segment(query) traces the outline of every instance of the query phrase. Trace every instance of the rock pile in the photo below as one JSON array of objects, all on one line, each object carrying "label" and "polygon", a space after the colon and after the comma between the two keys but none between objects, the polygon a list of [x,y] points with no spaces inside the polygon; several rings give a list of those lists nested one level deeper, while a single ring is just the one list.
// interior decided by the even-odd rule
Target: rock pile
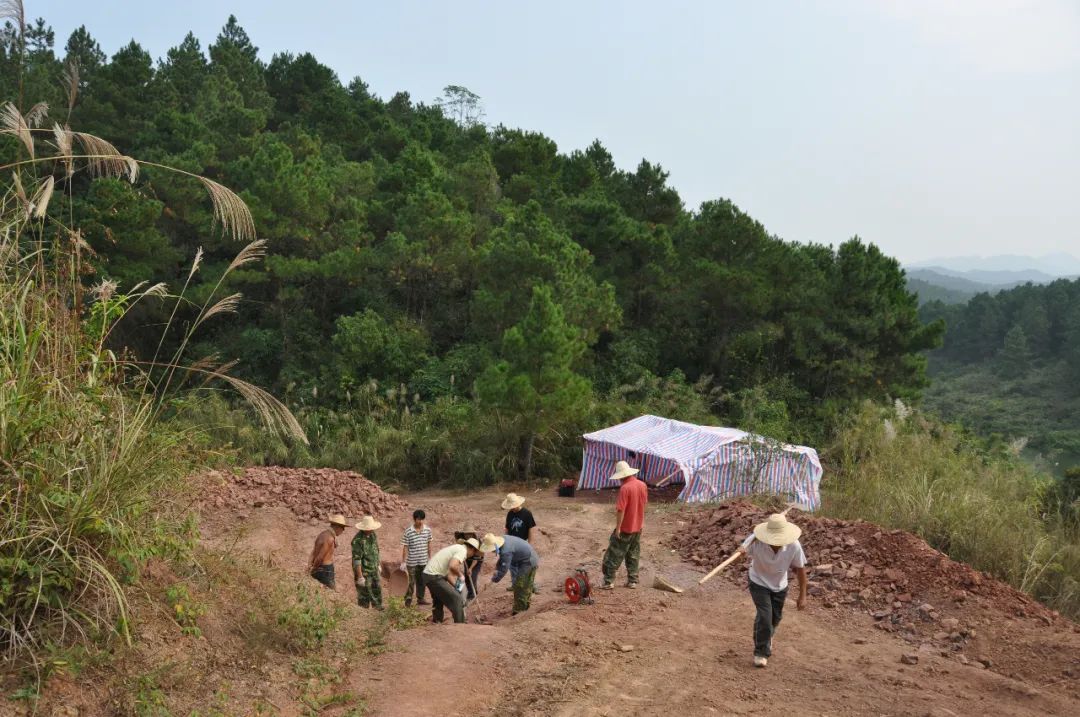
[{"label": "rock pile", "polygon": [[[935,605],[962,609],[970,598],[990,602],[995,608],[1013,616],[1033,618],[1049,624],[1059,616],[1021,592],[969,566],[955,562],[914,535],[898,530],[887,530],[863,521],[843,521],[792,511],[787,516],[804,530],[800,540],[808,556],[809,594],[826,609],[847,606],[871,613],[879,629],[937,642],[957,645],[976,635],[974,630],[955,617],[945,617]],[[687,513],[687,524],[671,538],[671,544],[685,559],[704,568],[712,568],[735,550],[756,524],[767,519],[766,511],[743,502]],[[725,571],[724,579],[746,582],[747,563],[740,560]]]},{"label": "rock pile", "polygon": [[313,518],[321,520],[334,513],[342,513],[348,518],[357,518],[368,514],[379,517],[405,510],[408,504],[396,495],[385,492],[377,485],[357,473],[324,468],[315,469],[272,467],[249,467],[240,472],[211,471],[205,478],[202,500],[204,506],[220,509],[231,509],[241,513],[264,506],[282,506],[288,508],[299,518]]}]

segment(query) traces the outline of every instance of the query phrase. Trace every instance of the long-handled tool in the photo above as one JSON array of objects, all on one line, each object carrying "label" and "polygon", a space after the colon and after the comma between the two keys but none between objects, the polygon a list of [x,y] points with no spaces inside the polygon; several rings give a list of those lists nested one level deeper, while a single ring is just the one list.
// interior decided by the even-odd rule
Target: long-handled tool
[{"label": "long-handled tool", "polygon": [[[703,584],[721,572],[725,568],[741,556],[745,554],[745,550],[740,547],[736,552],[729,557],[702,578],[699,581],[699,585]],[[785,509],[780,514],[785,516],[792,508],[799,507],[793,503],[789,503]]]},{"label": "long-handled tool", "polygon": [[475,623],[489,625],[491,624],[486,618],[482,609],[482,606],[480,602],[480,594],[481,590],[480,586],[476,586],[475,589],[473,602],[476,604],[478,615],[474,616]]},{"label": "long-handled tool", "polygon": [[744,554],[744,550],[740,549],[733,554],[698,581],[699,585],[703,584],[719,573],[730,564]]}]

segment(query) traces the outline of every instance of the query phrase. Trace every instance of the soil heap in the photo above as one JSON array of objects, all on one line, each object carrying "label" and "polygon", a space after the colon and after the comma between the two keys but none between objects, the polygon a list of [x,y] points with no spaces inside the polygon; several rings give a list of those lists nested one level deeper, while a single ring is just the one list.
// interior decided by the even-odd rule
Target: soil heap
[{"label": "soil heap", "polygon": [[266,506],[284,506],[301,519],[313,518],[323,520],[330,514],[342,513],[349,518],[358,518],[364,515],[384,516],[407,509],[408,504],[398,496],[387,492],[358,473],[326,468],[313,469],[272,467],[248,467],[241,472],[211,471],[204,482],[202,505],[222,509],[232,509],[239,512]]},{"label": "soil heap", "polygon": [[[975,634],[961,618],[970,600],[1016,617],[1036,619],[1048,625],[1064,619],[1029,596],[965,564],[955,562],[914,535],[900,530],[887,530],[867,522],[822,518],[794,510],[787,513],[790,520],[802,528],[801,542],[808,556],[809,593],[826,608],[848,606],[871,613],[878,628],[914,639],[959,645]],[[704,568],[712,568],[733,552],[758,523],[767,519],[768,512],[749,503],[731,503],[711,509],[686,512],[684,525],[668,542],[687,560]],[[747,562],[741,559],[725,571],[723,579],[746,583]],[[960,614],[960,618],[944,616],[945,612]]]}]

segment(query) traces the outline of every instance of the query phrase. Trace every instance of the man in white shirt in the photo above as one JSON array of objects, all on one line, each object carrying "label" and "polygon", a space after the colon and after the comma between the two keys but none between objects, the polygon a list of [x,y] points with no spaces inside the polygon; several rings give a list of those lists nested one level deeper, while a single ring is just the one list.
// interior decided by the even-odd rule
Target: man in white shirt
[{"label": "man in white shirt", "polygon": [[788,521],[784,514],[772,514],[766,522],[756,525],[753,534],[745,539],[738,550],[750,557],[749,588],[756,610],[754,629],[754,666],[765,667],[771,654],[771,640],[780,621],[788,590],[788,571],[794,569],[799,579],[799,595],[797,599],[797,610],[803,610],[806,603],[807,590],[806,557],[798,540],[802,530]]},{"label": "man in white shirt", "polygon": [[434,623],[442,623],[444,618],[444,606],[450,609],[455,623],[465,623],[464,599],[457,587],[459,581],[464,585],[465,564],[468,558],[483,553],[492,552],[496,546],[493,542],[486,540],[482,543],[475,538],[470,538],[462,544],[450,545],[435,553],[427,563],[423,572],[424,583],[431,595],[433,604],[432,619]]}]

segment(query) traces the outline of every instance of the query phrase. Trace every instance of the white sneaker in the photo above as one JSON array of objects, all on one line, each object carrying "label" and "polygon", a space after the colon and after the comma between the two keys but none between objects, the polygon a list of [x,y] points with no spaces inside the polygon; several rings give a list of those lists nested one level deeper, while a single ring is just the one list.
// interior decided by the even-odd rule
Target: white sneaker
[{"label": "white sneaker", "polygon": [[753,660],[754,666],[758,668],[762,668],[766,667],[767,663],[767,658],[758,656],[754,656]]}]

